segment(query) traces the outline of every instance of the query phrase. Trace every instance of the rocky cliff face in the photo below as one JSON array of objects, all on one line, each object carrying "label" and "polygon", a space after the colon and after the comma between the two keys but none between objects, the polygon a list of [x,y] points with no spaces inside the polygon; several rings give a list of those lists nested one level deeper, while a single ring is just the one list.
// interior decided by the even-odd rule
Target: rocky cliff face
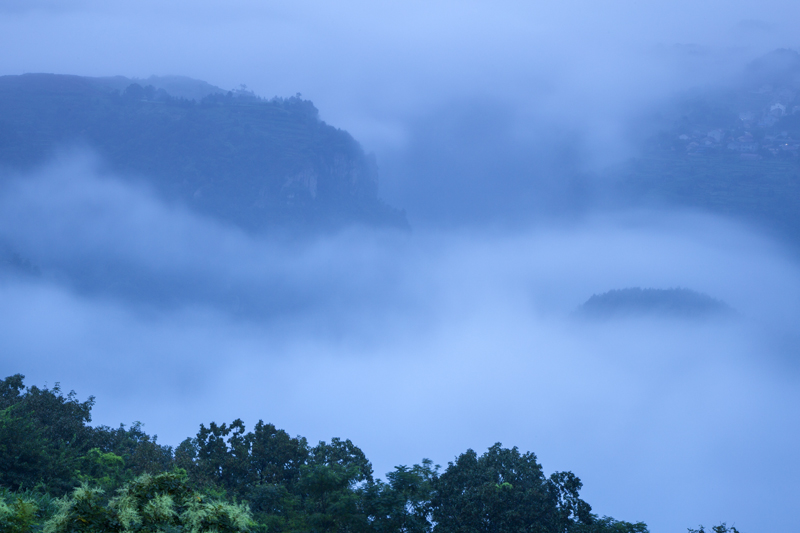
[{"label": "rocky cliff face", "polygon": [[39,165],[64,148],[79,147],[95,150],[108,170],[124,176],[145,180],[166,197],[183,202],[191,208],[256,231],[274,227],[310,229],[339,226],[351,223],[406,226],[404,214],[378,199],[377,166],[350,135],[321,121],[313,104],[298,97],[266,100],[247,92],[211,92],[199,101],[172,96],[164,89],[132,83],[120,91],[125,79],[96,79],[73,76],[39,74],[0,77],[0,163],[5,169],[21,170]]}]

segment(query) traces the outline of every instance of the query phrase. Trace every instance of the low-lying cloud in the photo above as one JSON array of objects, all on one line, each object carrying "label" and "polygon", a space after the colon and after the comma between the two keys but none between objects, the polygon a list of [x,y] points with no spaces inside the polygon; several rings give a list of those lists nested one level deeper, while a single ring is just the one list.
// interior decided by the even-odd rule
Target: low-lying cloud
[{"label": "low-lying cloud", "polygon": [[[499,230],[468,228],[389,233],[357,229],[301,242],[251,235],[162,201],[137,183],[98,172],[90,156],[67,157],[33,174],[6,178],[0,190],[0,237],[4,246],[37,267],[39,273],[6,266],[0,281],[0,334],[4,340],[0,365],[6,374],[25,373],[30,384],[61,383],[81,396],[96,394],[95,422],[112,425],[139,420],[170,445],[194,434],[199,424],[242,417],[250,426],[260,418],[313,440],[339,436],[353,439],[374,462],[378,473],[428,457],[443,464],[469,447],[481,450],[498,441],[536,452],[547,470],[572,470],[585,481],[584,495],[597,511],[623,519],[646,521],[656,533],[725,520],[747,530],[791,528],[797,466],[798,338],[794,332],[800,297],[800,267],[780,246],[733,222],[687,212],[629,212]],[[635,319],[592,323],[574,319],[571,312],[594,293],[635,286],[656,288],[687,287],[721,299],[738,311],[735,317],[699,321]]]},{"label": "low-lying cloud", "polygon": [[[242,417],[251,427],[260,418],[314,441],[341,435],[361,446],[379,473],[429,457],[442,465],[469,447],[481,450],[497,441],[537,453],[546,470],[572,470],[585,481],[584,497],[602,514],[647,522],[655,533],[728,521],[744,532],[792,529],[798,492],[798,379],[800,267],[794,254],[744,225],[694,212],[630,211],[600,214],[584,209],[592,200],[586,176],[633,155],[654,123],[637,121],[681,90],[729,84],[746,62],[775,48],[796,46],[797,2],[583,2],[341,2],[325,6],[317,2],[121,2],[41,0],[0,4],[0,73],[49,72],[96,76],[188,75],[230,90],[243,84],[265,97],[301,94],[315,102],[325,121],[348,130],[379,158],[384,199],[409,212],[412,233],[356,229],[300,242],[246,232],[161,200],[141,181],[101,173],[89,155],[69,156],[29,175],[3,176],[0,193],[0,371],[26,374],[28,384],[61,383],[81,396],[97,395],[94,423],[142,422],[169,445],[195,434],[199,424]],[[735,316],[700,321],[640,319],[594,322],[575,319],[571,313],[593,294],[629,287],[688,288],[721,300],[736,310]]]}]

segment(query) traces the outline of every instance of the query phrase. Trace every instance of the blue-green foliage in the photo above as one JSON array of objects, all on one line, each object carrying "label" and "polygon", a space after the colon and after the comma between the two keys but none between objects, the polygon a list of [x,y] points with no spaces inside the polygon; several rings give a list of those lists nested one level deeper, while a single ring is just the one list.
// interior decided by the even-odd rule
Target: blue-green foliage
[{"label": "blue-green foliage", "polygon": [[11,501],[6,501],[6,498],[0,499],[0,531],[7,533],[26,533],[32,530],[37,521],[37,515],[38,507],[35,502],[21,496],[7,498]]},{"label": "blue-green foliage", "polygon": [[21,374],[0,381],[0,399],[2,403],[0,464],[13,466],[20,457],[30,459],[0,477],[0,531],[12,533],[152,533],[333,532],[366,533],[529,532],[552,533],[647,533],[646,525],[597,517],[580,497],[581,480],[570,472],[558,472],[546,478],[534,455],[496,444],[481,456],[469,449],[443,471],[427,459],[411,467],[399,466],[382,481],[374,479],[372,465],[360,448],[349,440],[336,438],[313,445],[260,420],[249,432],[243,422],[202,425],[197,435],[173,449],[159,445],[136,424],[129,429],[88,426],[93,399],[80,403],[73,392],[65,396],[58,386],[51,389],[25,388]]},{"label": "blue-green foliage", "polygon": [[172,533],[240,533],[249,531],[253,523],[246,504],[233,504],[214,500],[197,493],[188,486],[185,473],[177,471],[153,476],[145,474],[125,484],[110,501],[103,490],[82,486],[58,501],[58,510],[44,524],[43,533],[115,532],[122,533],[149,533],[153,532]]},{"label": "blue-green foliage", "polygon": [[52,388],[24,387],[22,375],[17,374],[0,381],[0,486],[14,491],[40,489],[59,497],[84,482],[112,491],[119,487],[123,482],[143,473],[157,473],[169,468],[172,463],[172,449],[159,444],[142,430],[141,424],[135,424],[127,429],[123,425],[116,429],[89,426],[94,397],[81,402],[73,391],[64,395],[58,383]]}]

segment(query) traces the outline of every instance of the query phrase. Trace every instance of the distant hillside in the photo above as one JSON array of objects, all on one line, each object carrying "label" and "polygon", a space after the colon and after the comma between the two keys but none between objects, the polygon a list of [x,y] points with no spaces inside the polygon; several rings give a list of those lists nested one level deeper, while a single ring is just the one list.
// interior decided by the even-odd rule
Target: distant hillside
[{"label": "distant hillside", "polygon": [[604,318],[641,317],[645,316],[656,317],[693,318],[724,314],[732,312],[731,308],[726,304],[709,296],[687,289],[678,288],[674,289],[627,288],[607,292],[599,295],[594,295],[578,308],[576,315],[588,318]]},{"label": "distant hillside", "polygon": [[10,171],[30,169],[42,163],[65,147],[89,147],[100,155],[109,171],[147,180],[167,198],[182,201],[194,209],[253,230],[277,227],[313,229],[335,227],[351,223],[406,226],[405,214],[384,204],[377,196],[377,165],[348,133],[321,122],[314,104],[298,97],[262,99],[247,91],[225,92],[205,82],[178,77],[153,77],[140,84],[124,78],[93,78],[45,74],[0,77],[0,168]]},{"label": "distant hillside", "polygon": [[6,274],[32,276],[39,276],[41,272],[40,268],[29,260],[7,246],[0,245],[0,276]]},{"label": "distant hillside", "polygon": [[739,81],[726,88],[699,89],[680,96],[647,119],[646,123],[661,121],[661,127],[656,135],[643,140],[642,156],[608,171],[618,182],[610,196],[636,204],[677,205],[702,209],[755,222],[773,230],[796,245],[800,245],[800,54],[791,50],[776,50],[749,65],[742,73]]}]

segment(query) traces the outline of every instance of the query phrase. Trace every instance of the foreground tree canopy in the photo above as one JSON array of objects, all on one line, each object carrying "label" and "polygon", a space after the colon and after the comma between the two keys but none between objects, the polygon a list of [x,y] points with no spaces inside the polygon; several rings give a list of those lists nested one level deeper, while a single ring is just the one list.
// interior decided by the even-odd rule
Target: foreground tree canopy
[{"label": "foreground tree canopy", "polygon": [[0,381],[0,531],[61,533],[76,532],[311,532],[415,532],[647,533],[646,525],[597,516],[580,496],[581,480],[571,472],[557,472],[547,477],[534,454],[496,444],[481,455],[469,449],[443,469],[426,459],[414,466],[398,466],[382,480],[374,478],[371,462],[353,442],[336,438],[313,445],[260,420],[250,432],[240,419],[230,423],[202,425],[197,434],[174,448],[158,444],[156,437],[147,435],[138,423],[128,427],[89,426],[94,398],[80,402],[73,391],[65,395],[57,384],[54,388],[25,387],[21,374]]}]

